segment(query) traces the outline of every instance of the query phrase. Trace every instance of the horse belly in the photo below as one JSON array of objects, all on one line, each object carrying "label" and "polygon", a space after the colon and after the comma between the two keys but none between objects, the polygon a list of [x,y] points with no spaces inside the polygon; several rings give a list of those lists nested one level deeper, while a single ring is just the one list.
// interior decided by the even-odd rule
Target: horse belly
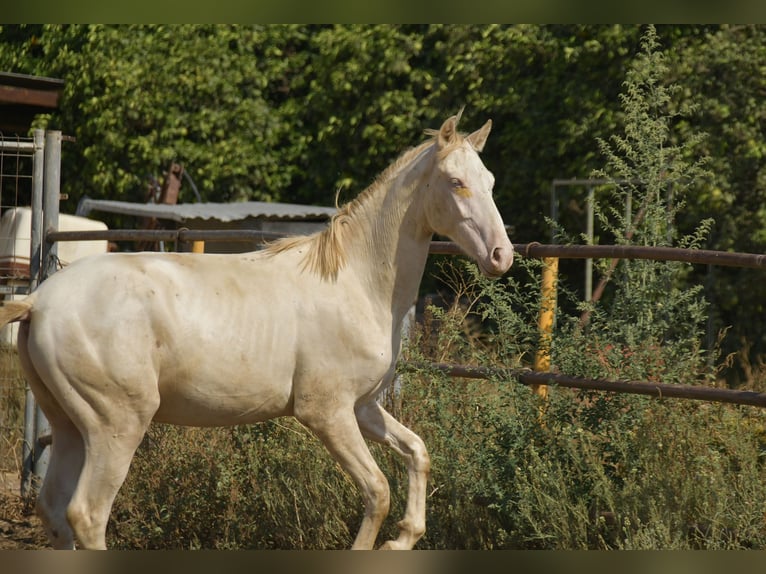
[{"label": "horse belly", "polygon": [[213,372],[205,369],[175,375],[170,379],[164,375],[159,382],[160,406],[153,420],[160,422],[192,426],[225,426],[251,423],[289,414],[292,398],[292,383],[289,368],[264,368],[258,372],[255,366],[242,372],[222,366]]},{"label": "horse belly", "polygon": [[261,389],[253,394],[225,395],[220,393],[211,395],[204,391],[188,391],[162,396],[159,408],[154,418],[155,422],[159,422],[189,426],[228,426],[258,422],[289,414],[290,399],[278,390]]}]

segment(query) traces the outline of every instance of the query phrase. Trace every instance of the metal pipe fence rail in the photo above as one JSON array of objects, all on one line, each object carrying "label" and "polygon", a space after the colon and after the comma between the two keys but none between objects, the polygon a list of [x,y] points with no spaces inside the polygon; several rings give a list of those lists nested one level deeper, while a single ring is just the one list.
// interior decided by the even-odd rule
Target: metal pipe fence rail
[{"label": "metal pipe fence rail", "polygon": [[[671,261],[759,269],[766,269],[766,254],[758,254],[663,247],[650,247],[626,245],[564,245],[532,243],[514,243],[516,253],[525,257],[541,258],[552,257],[571,259],[637,259],[663,261]],[[431,253],[448,254],[458,254],[462,253],[455,243],[436,241],[432,242]]]},{"label": "metal pipe fence rail", "polygon": [[656,398],[678,398],[762,407],[766,407],[766,393],[704,386],[638,381],[619,381],[578,377],[552,372],[540,372],[527,369],[507,369],[491,367],[430,363],[403,362],[402,367],[409,370],[432,369],[456,378],[481,379],[516,379],[519,383],[529,386],[554,384],[563,387],[590,390],[646,395]]},{"label": "metal pipe fence rail", "polygon": [[537,258],[554,257],[577,259],[599,258],[604,259],[637,259],[661,261],[672,261],[702,264],[760,269],[766,268],[766,254],[741,253],[696,249],[690,249],[667,247],[653,247],[626,245],[558,245],[533,243],[514,245],[518,253],[524,256]]},{"label": "metal pipe fence rail", "polygon": [[265,242],[285,237],[283,233],[254,230],[191,230],[186,228],[158,230],[102,230],[80,231],[51,231],[46,236],[46,242],[105,240],[110,241],[159,241],[185,243],[193,243],[197,241],[240,241],[244,242],[257,241]]},{"label": "metal pipe fence rail", "polygon": [[[514,244],[515,253],[523,256],[536,258],[553,257],[576,259],[601,258],[620,259],[636,259],[683,262],[760,269],[766,268],[766,254],[758,254],[677,248],[609,245],[561,245],[532,242]],[[54,231],[47,234],[46,242],[99,240],[122,241],[173,241],[182,243],[200,241],[268,241],[284,237],[281,233],[256,230],[193,230],[183,228],[174,230],[108,230],[86,231]],[[432,241],[430,250],[432,254],[458,255],[463,253],[454,242],[444,241]]]}]

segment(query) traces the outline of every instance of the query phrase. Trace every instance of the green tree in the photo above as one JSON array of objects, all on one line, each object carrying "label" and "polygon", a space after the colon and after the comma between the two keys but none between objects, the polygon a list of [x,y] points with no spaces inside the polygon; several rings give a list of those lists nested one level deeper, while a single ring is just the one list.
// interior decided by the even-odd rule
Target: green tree
[{"label": "green tree", "polygon": [[[428,106],[427,96],[434,82],[431,71],[418,65],[424,47],[424,41],[417,27],[350,25],[345,26],[314,27],[304,30],[305,43],[289,65],[289,80],[285,85],[285,97],[279,105],[280,115],[290,127],[287,161],[300,166],[284,195],[293,201],[331,205],[338,190],[344,190],[343,200],[348,199],[372,183],[373,178],[407,147],[420,143],[423,129],[446,118]],[[457,111],[458,106],[452,106],[448,115]]]},{"label": "green tree", "polygon": [[[688,198],[688,206],[680,221],[687,229],[698,220],[714,213],[715,221],[709,243],[709,248],[758,253],[766,252],[766,141],[763,134],[766,112],[762,104],[762,95],[766,89],[764,66],[766,59],[766,30],[763,26],[747,25],[739,26],[727,25],[705,28],[699,35],[686,37],[673,51],[668,51],[668,62],[675,80],[684,86],[682,102],[692,100],[698,104],[696,114],[678,127],[685,132],[696,129],[704,130],[709,136],[701,150],[710,157],[710,169],[715,175],[713,185],[700,188]],[[713,267],[698,270],[696,282],[706,284],[713,307],[712,332],[731,327],[723,343],[724,352],[734,352],[750,346],[750,356],[742,356],[745,367],[766,351],[766,331],[760,318],[766,309],[766,290],[760,270]],[[750,373],[741,370],[738,377],[753,377]]]},{"label": "green tree", "polygon": [[279,199],[279,192],[291,178],[291,170],[282,161],[279,144],[285,124],[269,105],[272,73],[279,75],[280,65],[269,38],[276,28],[225,26],[50,26],[21,30],[6,27],[2,33],[16,38],[25,31],[27,38],[13,43],[23,55],[31,52],[30,46],[39,46],[39,56],[8,59],[23,71],[65,78],[66,84],[60,113],[48,119],[47,125],[75,137],[75,143],[65,145],[62,181],[74,201],[86,193],[94,197],[143,201],[148,175],[160,175],[172,160],[183,163],[206,200]]}]

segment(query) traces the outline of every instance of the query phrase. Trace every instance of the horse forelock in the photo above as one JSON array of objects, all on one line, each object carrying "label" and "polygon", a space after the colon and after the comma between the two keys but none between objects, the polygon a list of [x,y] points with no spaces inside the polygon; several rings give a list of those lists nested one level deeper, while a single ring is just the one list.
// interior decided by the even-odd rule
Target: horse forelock
[{"label": "horse forelock", "polygon": [[[465,133],[455,131],[450,141],[445,145],[437,150],[437,159],[442,160],[451,153],[462,146],[467,142],[473,150],[473,146]],[[430,129],[425,130],[426,135],[432,136],[432,141],[436,141],[440,130]]]}]

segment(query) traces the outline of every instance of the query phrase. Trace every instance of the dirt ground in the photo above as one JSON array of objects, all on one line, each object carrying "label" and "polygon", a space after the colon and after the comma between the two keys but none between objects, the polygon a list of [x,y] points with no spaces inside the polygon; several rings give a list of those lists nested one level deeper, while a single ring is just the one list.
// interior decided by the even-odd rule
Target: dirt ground
[{"label": "dirt ground", "polygon": [[33,509],[32,504],[27,503],[21,498],[19,489],[20,479],[18,473],[0,473],[0,550],[25,549],[42,549],[49,548],[43,528]]}]

